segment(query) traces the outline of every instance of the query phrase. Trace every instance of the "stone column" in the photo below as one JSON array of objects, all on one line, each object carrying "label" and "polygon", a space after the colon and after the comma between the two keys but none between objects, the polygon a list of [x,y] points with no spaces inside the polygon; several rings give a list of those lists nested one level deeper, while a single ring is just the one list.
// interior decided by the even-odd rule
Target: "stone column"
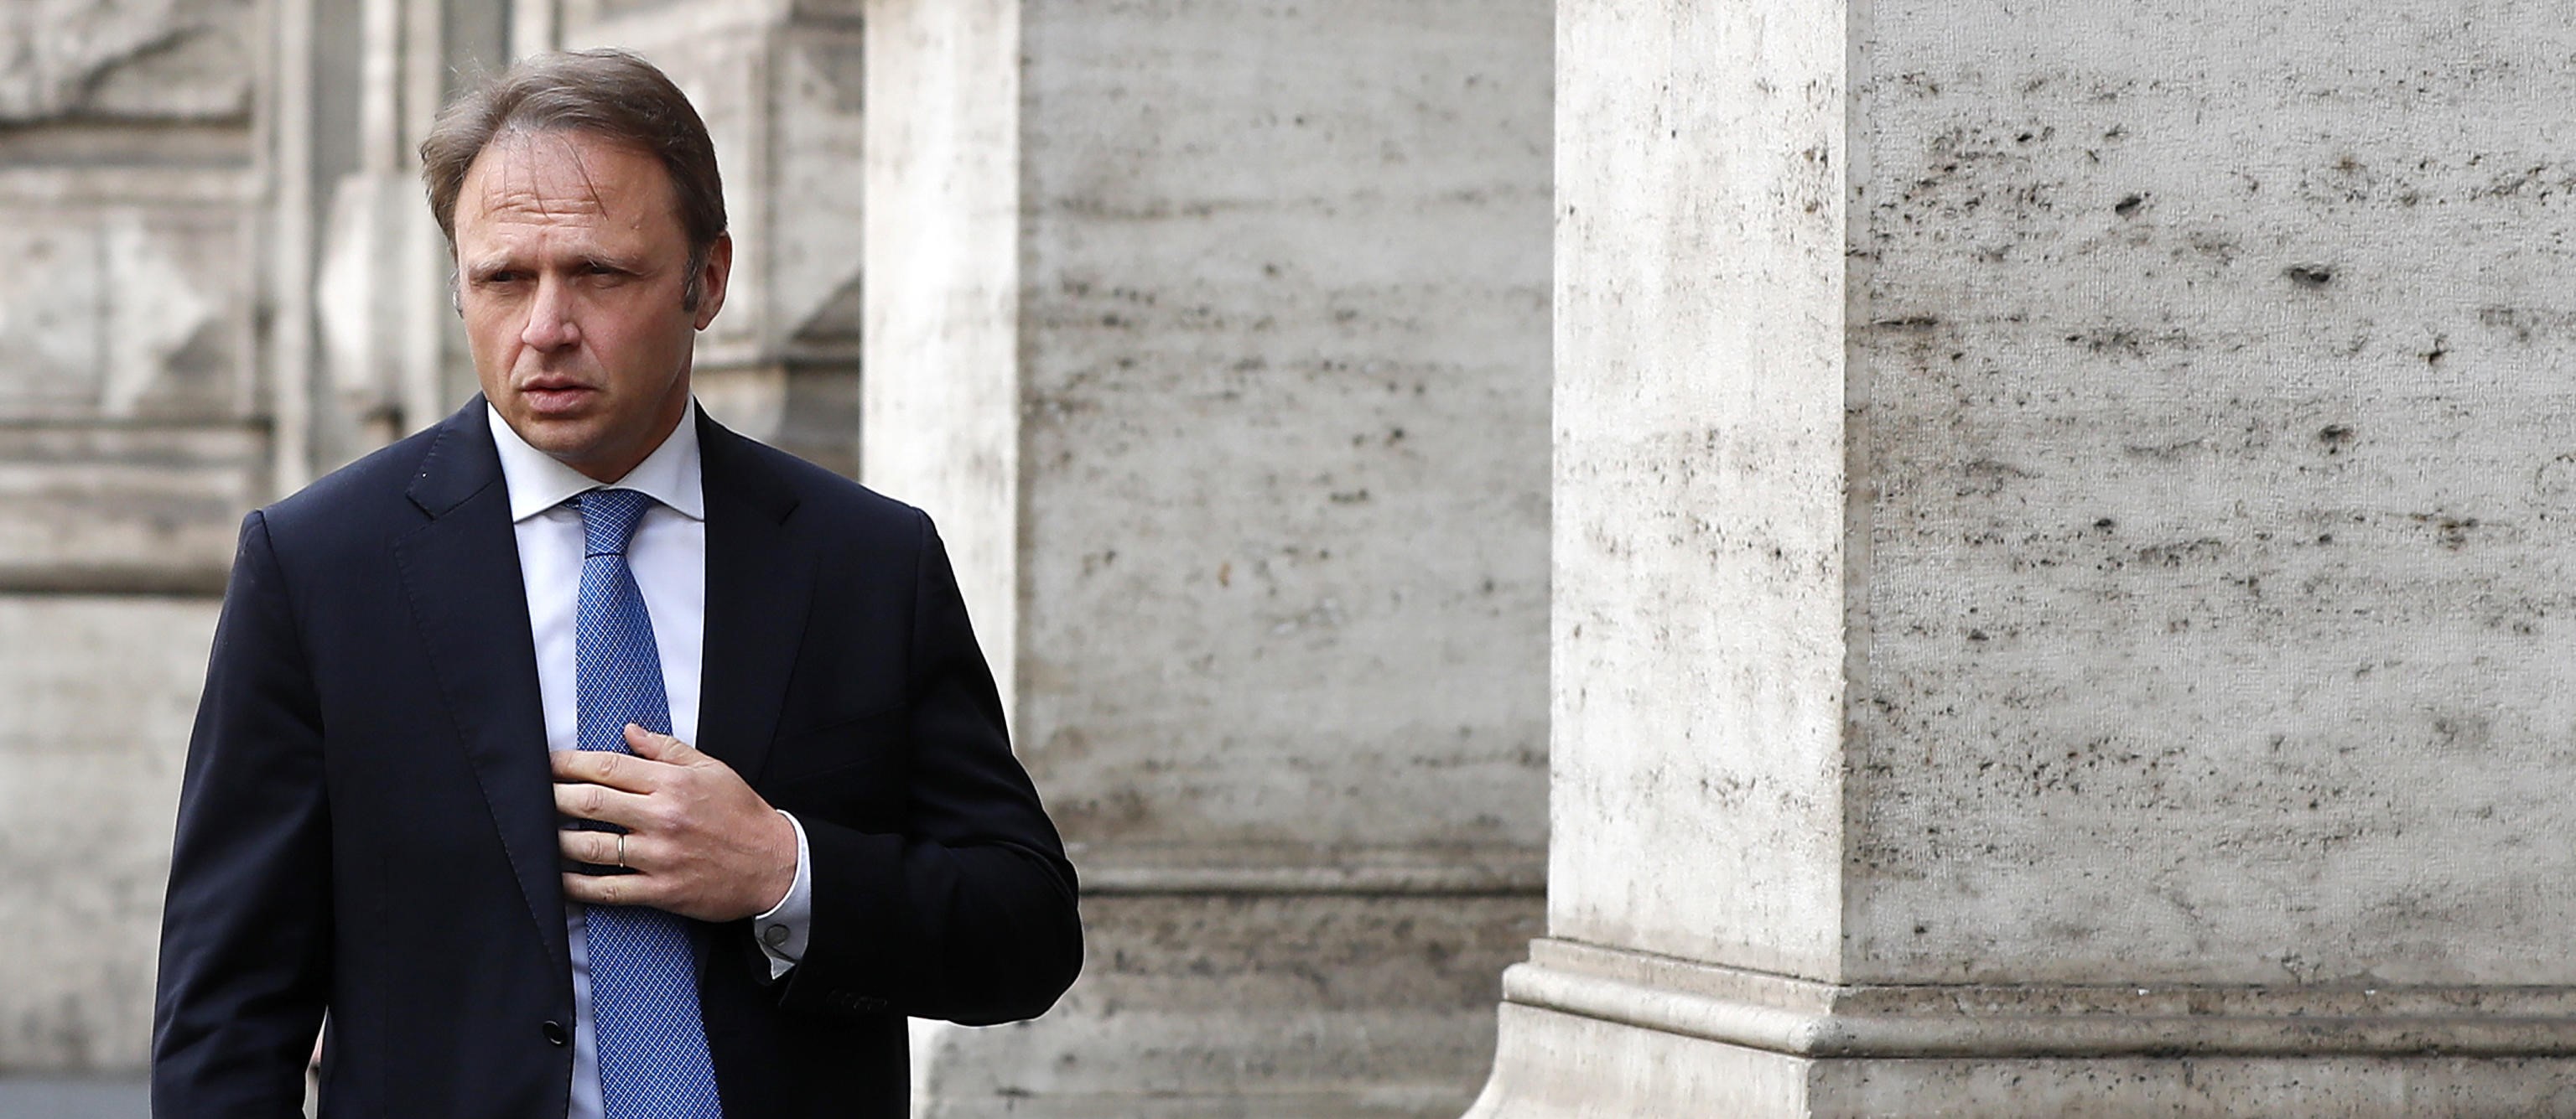
[{"label": "stone column", "polygon": [[1453,1115],[1468,1102],[1488,1055],[1495,975],[1537,926],[1543,849],[1548,8],[1520,0],[1349,0],[1307,5],[881,0],[868,5],[869,218],[863,478],[939,516],[983,640],[1008,693],[1019,746],[1075,850],[1091,946],[1085,976],[1054,1014],[1028,1027],[923,1030],[918,1100],[941,1116]]},{"label": "stone column", "polygon": [[2576,327],[2576,258],[2557,235],[2569,198],[2570,29],[2555,7],[2082,1],[2052,6],[1823,0],[1747,7],[1574,0],[1560,5],[1553,793],[1549,933],[1506,978],[1496,1071],[1473,1115],[2527,1115],[2563,1111],[2575,1093],[2576,760],[2567,680],[2576,409],[2557,368]]},{"label": "stone column", "polygon": [[424,202],[417,152],[437,110],[464,80],[507,59],[497,24],[503,0],[366,0],[362,3],[278,0],[285,13],[278,113],[279,159],[273,189],[281,212],[273,246],[280,346],[272,365],[281,422],[294,428],[281,456],[281,493],[448,415],[475,389],[474,377],[447,287],[452,269],[446,246]]}]

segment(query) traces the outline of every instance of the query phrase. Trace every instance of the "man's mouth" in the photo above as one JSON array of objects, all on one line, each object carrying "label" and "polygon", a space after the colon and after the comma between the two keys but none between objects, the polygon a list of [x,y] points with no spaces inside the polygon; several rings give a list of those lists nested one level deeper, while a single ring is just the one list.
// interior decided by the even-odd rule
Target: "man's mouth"
[{"label": "man's mouth", "polygon": [[541,414],[557,414],[580,408],[591,394],[597,391],[588,386],[566,380],[542,379],[524,384],[519,391],[533,410]]}]

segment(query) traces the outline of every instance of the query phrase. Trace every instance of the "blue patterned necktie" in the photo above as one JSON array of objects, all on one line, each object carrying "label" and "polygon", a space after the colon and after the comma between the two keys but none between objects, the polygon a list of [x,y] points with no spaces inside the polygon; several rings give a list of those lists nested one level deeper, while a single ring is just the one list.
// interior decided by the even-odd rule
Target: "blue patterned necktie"
[{"label": "blue patterned necktie", "polygon": [[[590,906],[586,912],[591,997],[604,1111],[607,1119],[722,1119],[700,1008],[691,940],[683,917],[647,907]],[[671,733],[669,706],[649,614],[624,552],[652,497],[633,490],[598,489],[570,500],[583,518],[586,546],[580,580],[576,634],[576,679],[579,749],[626,751],[623,728],[629,721],[659,733]]]}]

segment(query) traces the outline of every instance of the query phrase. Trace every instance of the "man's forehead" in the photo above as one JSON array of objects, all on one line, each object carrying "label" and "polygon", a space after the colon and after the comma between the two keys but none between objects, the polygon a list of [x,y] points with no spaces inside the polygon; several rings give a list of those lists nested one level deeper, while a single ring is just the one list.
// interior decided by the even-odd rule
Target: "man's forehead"
[{"label": "man's forehead", "polygon": [[475,211],[497,214],[508,211],[562,215],[638,209],[653,201],[663,202],[676,220],[676,203],[668,177],[658,160],[632,145],[583,131],[508,129],[494,136],[468,169],[459,202],[460,220]]}]

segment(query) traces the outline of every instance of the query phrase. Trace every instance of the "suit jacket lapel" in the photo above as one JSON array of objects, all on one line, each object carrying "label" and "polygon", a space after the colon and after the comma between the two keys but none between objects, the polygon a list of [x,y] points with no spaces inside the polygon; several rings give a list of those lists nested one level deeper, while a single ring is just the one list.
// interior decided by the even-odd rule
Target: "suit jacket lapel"
[{"label": "suit jacket lapel", "polygon": [[709,420],[700,412],[700,447],[707,520],[707,590],[698,747],[719,758],[756,786],[765,764],[805,622],[814,572],[785,524],[798,502],[793,491],[758,459],[750,442]]},{"label": "suit jacket lapel", "polygon": [[530,623],[508,497],[480,395],[442,424],[407,495],[432,519],[394,546],[402,582],[444,699],[538,933],[555,959],[568,965],[556,817]]}]

